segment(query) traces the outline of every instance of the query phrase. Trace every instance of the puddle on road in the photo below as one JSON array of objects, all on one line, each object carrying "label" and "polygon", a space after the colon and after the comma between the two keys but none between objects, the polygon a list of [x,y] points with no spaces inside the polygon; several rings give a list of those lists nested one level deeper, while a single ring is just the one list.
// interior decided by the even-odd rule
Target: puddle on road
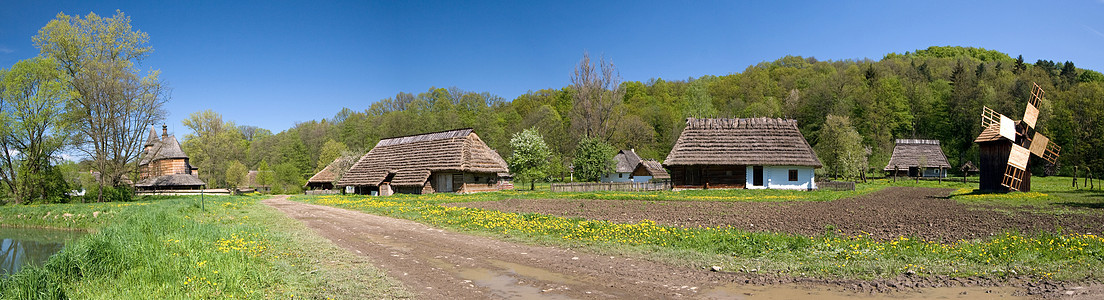
[{"label": "puddle on road", "polygon": [[538,268],[492,259],[486,260],[493,265],[507,270],[512,273],[541,281],[549,282],[566,285],[582,285],[582,282],[571,278],[565,275]]},{"label": "puddle on road", "polygon": [[728,284],[703,291],[701,298],[706,299],[758,300],[791,299],[843,300],[852,299],[1032,299],[1024,296],[1012,296],[1018,289],[1006,287],[957,287],[921,289],[913,292],[879,293],[874,294],[853,292],[803,286],[791,284],[787,285],[760,286],[754,285]]},{"label": "puddle on road", "polygon": [[519,279],[509,274],[482,268],[467,268],[458,270],[453,273],[459,278],[471,280],[473,284],[489,289],[493,295],[510,299],[572,299],[564,295],[558,294],[543,293],[539,288],[519,283]]}]

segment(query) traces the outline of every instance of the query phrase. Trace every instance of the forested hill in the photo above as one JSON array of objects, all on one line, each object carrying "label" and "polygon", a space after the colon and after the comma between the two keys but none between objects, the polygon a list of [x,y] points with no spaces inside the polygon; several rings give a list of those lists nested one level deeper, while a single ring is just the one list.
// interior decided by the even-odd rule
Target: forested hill
[{"label": "forested hill", "polygon": [[[828,115],[847,116],[871,151],[868,167],[879,170],[885,166],[896,138],[939,139],[953,167],[977,158],[978,152],[972,141],[979,134],[981,106],[987,106],[1014,119],[1021,119],[1034,81],[1046,91],[1037,128],[1063,147],[1060,161],[1067,173],[1075,166],[1087,166],[1098,172],[1104,169],[1104,75],[1096,71],[1079,69],[1073,63],[1042,60],[1028,62],[994,50],[958,47],[934,47],[913,52],[887,54],[882,60],[825,61],[791,55],[730,74],[678,80],[623,81],[624,97],[614,112],[617,117],[608,140],[616,148],[634,148],[642,157],[663,160],[685,124],[685,117],[794,117],[811,144],[815,145]],[[213,142],[197,139],[195,133],[185,136],[185,149],[204,172],[207,182],[219,184],[227,166],[235,160],[254,170],[264,161],[269,166],[281,166],[287,174],[296,169],[303,178],[324,167],[342,148],[367,150],[381,138],[472,126],[482,139],[506,157],[510,156],[509,136],[526,128],[536,127],[550,145],[561,167],[571,154],[580,135],[573,127],[573,88],[565,87],[530,92],[510,101],[485,93],[468,92],[457,88],[435,88],[417,94],[401,93],[366,107],[344,108],[331,119],[304,122],[276,135],[257,128],[228,126],[241,141],[223,144],[237,149],[215,149]],[[198,114],[188,121],[222,122],[215,113]],[[221,155],[207,155],[203,150],[210,149]]]}]

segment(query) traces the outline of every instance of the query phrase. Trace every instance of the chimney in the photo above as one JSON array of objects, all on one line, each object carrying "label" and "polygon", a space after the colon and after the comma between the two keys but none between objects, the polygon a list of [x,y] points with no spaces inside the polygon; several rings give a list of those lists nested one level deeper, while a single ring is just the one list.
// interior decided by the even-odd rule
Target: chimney
[{"label": "chimney", "polygon": [[168,138],[167,137],[167,125],[163,124],[162,127],[163,131],[162,135],[162,139]]}]

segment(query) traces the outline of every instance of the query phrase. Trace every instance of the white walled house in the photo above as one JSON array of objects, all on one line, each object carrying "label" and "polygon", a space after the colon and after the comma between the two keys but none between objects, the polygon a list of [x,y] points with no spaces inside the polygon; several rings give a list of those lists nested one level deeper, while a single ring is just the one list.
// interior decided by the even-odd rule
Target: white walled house
[{"label": "white walled house", "polygon": [[806,166],[751,166],[747,168],[745,188],[750,189],[786,189],[807,190],[816,189],[814,172],[814,168]]},{"label": "white walled house", "polygon": [[798,129],[796,121],[791,119],[761,118],[734,119],[730,118],[712,119],[688,118],[686,126],[663,164],[670,172],[673,189],[786,189],[807,190],[816,189],[814,169],[823,167],[812,148]]},{"label": "white walled house", "polygon": [[[640,157],[636,154],[634,150],[630,149],[631,150],[620,150],[614,157],[616,165],[613,173],[605,174],[600,177],[599,182],[631,182],[633,178],[632,174],[634,170],[641,161]],[[634,181],[640,181],[639,179]]]}]

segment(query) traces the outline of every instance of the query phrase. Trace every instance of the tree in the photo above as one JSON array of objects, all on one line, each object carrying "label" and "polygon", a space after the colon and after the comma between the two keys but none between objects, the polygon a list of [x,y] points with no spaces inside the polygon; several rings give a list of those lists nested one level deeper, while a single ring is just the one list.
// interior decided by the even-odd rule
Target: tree
[{"label": "tree", "polygon": [[205,110],[192,113],[189,118],[182,121],[183,125],[193,131],[184,137],[182,144],[183,150],[190,155],[191,163],[203,170],[200,174],[202,179],[210,186],[234,188],[225,180],[228,178],[226,173],[231,161],[243,161],[247,142],[233,122],[224,122],[221,115],[211,110]]},{"label": "tree", "polygon": [[[142,75],[138,68],[141,61],[154,50],[148,44],[148,33],[132,29],[129,17],[118,11],[113,17],[104,18],[90,12],[85,18],[60,13],[33,37],[34,44],[46,58],[53,60],[64,75],[72,93],[71,100],[67,105],[67,118],[72,121],[78,148],[92,159],[94,167],[101,173],[100,186],[118,187],[140,154],[148,127],[164,117],[163,105],[169,99],[158,77],[159,71],[154,70]],[[104,200],[101,188],[97,199]]]},{"label": "tree", "polygon": [[242,183],[244,183],[248,174],[246,166],[239,161],[236,160],[231,162],[227,168],[225,181],[230,189],[235,189],[242,186]]},{"label": "tree", "polygon": [[573,163],[575,176],[582,181],[596,181],[604,174],[610,173],[614,168],[615,162],[613,158],[616,151],[611,145],[597,138],[584,138],[579,143],[576,149]]},{"label": "tree", "polygon": [[275,180],[274,175],[267,162],[268,161],[261,161],[257,169],[257,174],[255,179],[255,183],[257,186],[253,187],[260,190],[265,188],[269,188],[273,185]]},{"label": "tree", "polygon": [[611,62],[602,57],[596,66],[592,63],[588,53],[584,52],[583,58],[578,64],[571,79],[571,86],[575,91],[573,102],[571,123],[577,136],[584,138],[595,138],[608,142],[614,131],[614,127],[624,113],[621,105],[626,91],[620,84],[620,76]]},{"label": "tree", "polygon": [[51,159],[66,144],[68,124],[59,117],[63,114],[68,91],[64,77],[51,60],[40,58],[34,58],[17,62],[10,70],[0,69],[0,177],[11,196],[12,201],[17,204],[28,200],[60,198],[64,192],[64,180],[57,180],[57,172],[51,164]]},{"label": "tree", "polygon": [[865,168],[866,152],[861,143],[863,139],[851,124],[849,117],[844,116],[828,115],[824,124],[818,132],[818,139],[815,150],[819,158],[825,166],[826,171],[836,176],[853,177],[858,175]]},{"label": "tree", "polygon": [[316,173],[335,161],[339,157],[341,157],[343,153],[348,151],[348,147],[343,143],[330,139],[325,142],[321,148],[315,172]]},{"label": "tree", "polygon": [[531,182],[531,190],[535,190],[535,181],[539,179],[544,179],[548,177],[549,165],[549,160],[551,156],[551,151],[545,142],[543,138],[535,128],[530,128],[514,134],[510,141],[510,146],[513,152],[509,160],[509,168],[516,175],[519,180],[523,181],[527,180]]}]

